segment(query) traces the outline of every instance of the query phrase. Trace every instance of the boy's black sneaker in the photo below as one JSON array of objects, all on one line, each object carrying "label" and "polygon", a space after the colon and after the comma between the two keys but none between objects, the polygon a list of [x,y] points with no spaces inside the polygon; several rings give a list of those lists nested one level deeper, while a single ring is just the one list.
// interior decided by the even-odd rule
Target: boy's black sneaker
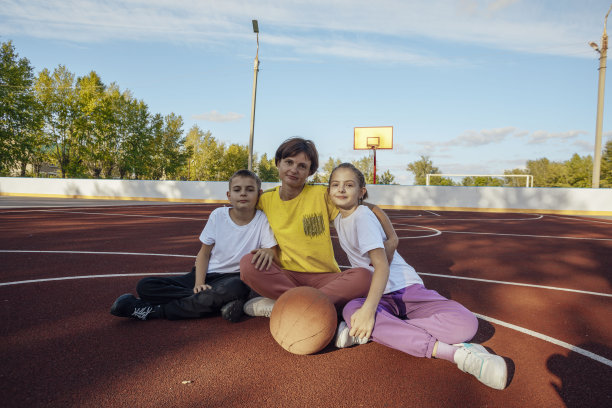
[{"label": "boy's black sneaker", "polygon": [[112,315],[120,317],[129,317],[141,320],[145,320],[156,317],[156,309],[159,309],[159,306],[154,306],[147,302],[137,298],[131,294],[125,294],[118,297],[111,307],[110,312]]},{"label": "boy's black sneaker", "polygon": [[238,300],[231,301],[221,307],[221,316],[225,319],[231,322],[238,322],[244,314],[243,307],[245,302],[241,299],[236,299]]}]

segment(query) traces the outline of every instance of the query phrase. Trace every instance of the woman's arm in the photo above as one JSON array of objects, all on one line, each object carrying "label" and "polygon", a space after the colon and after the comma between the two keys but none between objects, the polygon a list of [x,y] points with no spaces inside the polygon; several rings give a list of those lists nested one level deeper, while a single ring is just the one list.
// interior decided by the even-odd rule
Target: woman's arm
[{"label": "woman's arm", "polygon": [[389,265],[384,248],[377,248],[368,252],[370,259],[375,270],[374,271],[369,291],[366,299],[364,303],[351,317],[351,329],[349,335],[369,339],[373,329],[377,307],[383,294],[389,278]]},{"label": "woman's arm", "polygon": [[376,216],[380,223],[387,238],[387,239],[384,243],[385,251],[388,263],[391,263],[395,252],[398,246],[399,240],[397,235],[389,218],[384,211],[377,206],[363,201],[363,205],[366,205]]},{"label": "woman's arm", "polygon": [[214,245],[210,245],[202,244],[201,248],[197,255],[195,265],[196,269],[195,274],[195,283],[193,291],[196,293],[203,291],[210,288],[210,285],[205,284],[205,280],[209,264],[211,252]]}]

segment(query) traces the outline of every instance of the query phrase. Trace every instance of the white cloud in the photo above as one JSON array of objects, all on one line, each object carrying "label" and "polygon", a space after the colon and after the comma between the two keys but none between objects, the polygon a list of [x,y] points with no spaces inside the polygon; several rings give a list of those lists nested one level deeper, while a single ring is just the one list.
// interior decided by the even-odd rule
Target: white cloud
[{"label": "white cloud", "polygon": [[578,140],[580,141],[576,141],[571,145],[575,146],[581,150],[585,152],[593,152],[594,148],[594,143],[588,142],[589,141],[584,141]]},{"label": "white cloud", "polygon": [[413,48],[424,39],[429,39],[485,46],[505,50],[592,58],[592,51],[585,48],[587,42],[600,37],[604,8],[586,7],[580,3],[565,2],[561,8],[556,2],[534,2],[510,0],[482,1],[431,0],[427,1],[381,0],[374,2],[367,0],[308,0],[255,2],[247,0],[189,0],[178,2],[171,0],[110,0],[103,2],[92,0],[3,0],[0,12],[0,21],[5,36],[20,35],[49,39],[60,39],[75,42],[98,42],[132,40],[201,43],[225,47],[241,41],[253,41],[251,18],[259,18],[261,43],[280,48],[269,53],[290,58],[296,55],[320,56],[333,55],[339,57],[420,65],[447,64],[450,58],[437,53],[435,49]]},{"label": "white cloud", "polygon": [[443,144],[447,146],[454,146],[475,147],[489,144],[502,142],[506,137],[515,132],[516,129],[512,127],[505,127],[507,128],[490,129],[478,131],[469,130],[460,136]]},{"label": "white cloud", "polygon": [[529,137],[528,144],[541,144],[552,140],[555,141],[564,141],[576,138],[577,136],[588,134],[588,132],[580,130],[575,130],[563,132],[553,133],[541,130],[532,133]]},{"label": "white cloud", "polygon": [[235,122],[240,120],[245,116],[242,114],[231,112],[224,114],[212,109],[212,111],[205,113],[193,115],[191,118],[197,120],[201,120],[213,122]]}]

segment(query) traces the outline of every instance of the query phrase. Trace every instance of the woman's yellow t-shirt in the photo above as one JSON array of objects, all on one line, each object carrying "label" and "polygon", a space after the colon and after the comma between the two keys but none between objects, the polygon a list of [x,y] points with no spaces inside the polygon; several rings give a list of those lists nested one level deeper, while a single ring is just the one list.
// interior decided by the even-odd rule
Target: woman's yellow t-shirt
[{"label": "woman's yellow t-shirt", "polygon": [[280,248],[280,266],[284,269],[299,272],[319,273],[324,272],[341,272],[334,256],[329,227],[331,222],[338,214],[338,210],[329,198],[327,187],[319,185],[305,185],[301,193],[293,200],[282,201],[279,194],[280,186],[266,191],[259,198],[258,206],[266,215]]}]

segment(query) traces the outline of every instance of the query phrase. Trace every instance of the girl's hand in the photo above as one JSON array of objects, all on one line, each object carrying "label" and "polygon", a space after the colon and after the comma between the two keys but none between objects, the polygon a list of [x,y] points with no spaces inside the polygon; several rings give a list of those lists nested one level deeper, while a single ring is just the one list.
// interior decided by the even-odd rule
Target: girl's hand
[{"label": "girl's hand", "polygon": [[275,251],[271,248],[262,248],[250,251],[254,254],[251,262],[255,267],[256,269],[261,270],[265,269],[268,270],[272,264],[274,259]]},{"label": "girl's hand", "polygon": [[211,286],[207,284],[203,284],[199,285],[196,284],[196,285],[193,290],[195,292],[193,293],[198,293],[204,291],[208,289],[211,289]]},{"label": "girl's hand", "polygon": [[349,332],[351,336],[368,339],[371,337],[372,332],[375,321],[375,315],[376,309],[372,310],[366,307],[362,306],[351,317],[351,328]]}]

